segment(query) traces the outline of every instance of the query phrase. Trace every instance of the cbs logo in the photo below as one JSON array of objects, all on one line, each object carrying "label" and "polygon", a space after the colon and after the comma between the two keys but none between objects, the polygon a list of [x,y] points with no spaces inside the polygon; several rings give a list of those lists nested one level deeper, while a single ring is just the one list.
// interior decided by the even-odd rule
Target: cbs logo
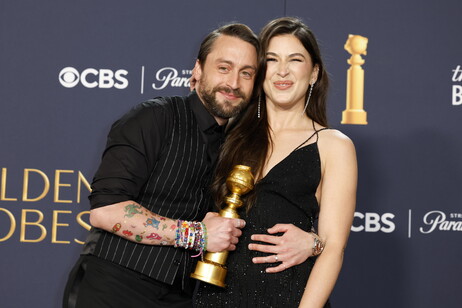
[{"label": "cbs logo", "polygon": [[391,213],[385,213],[381,215],[377,213],[368,212],[366,213],[355,212],[354,217],[354,221],[350,231],[357,232],[362,232],[360,231],[369,232],[376,232],[381,231],[385,233],[392,233],[395,229],[395,225],[392,220],[396,216]]},{"label": "cbs logo", "polygon": [[59,76],[59,80],[62,86],[68,88],[72,88],[76,86],[80,82],[84,87],[89,88],[110,88],[125,89],[128,85],[128,79],[125,77],[128,75],[128,71],[121,69],[114,72],[114,71],[107,69],[100,69],[88,68],[82,71],[81,73],[76,69],[72,67],[65,67],[60,71]]}]

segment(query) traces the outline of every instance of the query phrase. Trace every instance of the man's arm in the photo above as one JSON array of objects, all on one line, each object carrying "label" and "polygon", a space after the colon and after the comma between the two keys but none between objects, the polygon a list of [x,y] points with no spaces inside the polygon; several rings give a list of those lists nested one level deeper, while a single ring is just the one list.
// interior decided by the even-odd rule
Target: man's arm
[{"label": "man's arm", "polygon": [[[134,242],[151,245],[174,245],[177,227],[177,220],[165,217],[150,211],[139,204],[133,201],[147,180],[155,163],[161,152],[165,137],[170,134],[172,122],[171,117],[167,109],[153,102],[138,105],[113,125],[108,137],[107,145],[101,163],[92,183],[90,222],[93,226],[113,233]],[[237,238],[241,233],[238,227],[244,227],[242,220],[223,218],[214,213],[208,213],[203,221],[206,227],[208,235],[207,250],[211,251],[234,250]]]},{"label": "man's arm", "polygon": [[133,201],[127,201],[92,209],[90,213],[90,222],[93,226],[113,233],[132,241],[145,244],[158,245],[173,245],[174,243],[177,224],[176,220],[169,219],[156,214],[150,211]]},{"label": "man's arm", "polygon": [[[177,220],[161,216],[148,210],[132,200],[92,209],[90,213],[90,222],[93,226],[113,233],[128,240],[142,244],[153,245],[174,245],[177,228]],[[206,225],[207,235],[207,251],[216,252],[227,250],[234,250],[239,237],[242,233],[240,229],[245,226],[245,222],[240,219],[233,219],[220,217],[217,213],[208,213],[202,222]]]}]

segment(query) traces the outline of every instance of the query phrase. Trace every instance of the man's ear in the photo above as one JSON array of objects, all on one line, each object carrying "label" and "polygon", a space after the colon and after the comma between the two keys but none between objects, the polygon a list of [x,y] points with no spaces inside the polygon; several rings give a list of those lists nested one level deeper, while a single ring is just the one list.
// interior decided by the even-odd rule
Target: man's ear
[{"label": "man's ear", "polygon": [[196,60],[194,68],[192,72],[192,77],[197,80],[196,81],[200,80],[202,73],[201,65],[199,61],[200,60]]},{"label": "man's ear", "polygon": [[201,66],[199,60],[196,60],[195,65],[192,71],[190,81],[190,89],[191,91],[194,90],[197,84],[197,83],[200,79],[202,73]]}]

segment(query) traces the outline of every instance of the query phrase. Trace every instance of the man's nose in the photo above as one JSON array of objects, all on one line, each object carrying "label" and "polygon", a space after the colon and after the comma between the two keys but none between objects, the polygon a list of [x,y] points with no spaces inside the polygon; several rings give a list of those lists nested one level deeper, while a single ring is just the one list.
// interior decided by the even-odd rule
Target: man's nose
[{"label": "man's nose", "polygon": [[240,83],[240,79],[239,72],[233,72],[228,75],[227,85],[234,90],[239,88]]}]

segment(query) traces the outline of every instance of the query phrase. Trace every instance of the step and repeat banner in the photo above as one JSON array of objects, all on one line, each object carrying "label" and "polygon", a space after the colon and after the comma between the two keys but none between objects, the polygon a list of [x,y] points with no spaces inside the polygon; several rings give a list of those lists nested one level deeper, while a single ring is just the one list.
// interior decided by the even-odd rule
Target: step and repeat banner
[{"label": "step and repeat banner", "polygon": [[[214,0],[132,1],[112,0],[92,1],[24,0],[0,2],[0,307],[60,307],[62,294],[68,273],[78,256],[89,227],[89,184],[98,165],[110,125],[135,104],[155,96],[188,94],[191,71],[200,42],[206,34],[220,25],[234,21],[245,23],[257,32],[270,20],[282,16],[298,16],[317,34],[332,82],[328,107],[330,124],[352,138],[356,145],[359,164],[359,182],[357,208],[342,272],[332,295],[334,307],[460,307],[462,303],[460,280],[462,276],[462,25],[462,1],[399,1],[313,1],[302,0],[218,1]],[[355,110],[362,114],[359,118],[347,116]]]}]

